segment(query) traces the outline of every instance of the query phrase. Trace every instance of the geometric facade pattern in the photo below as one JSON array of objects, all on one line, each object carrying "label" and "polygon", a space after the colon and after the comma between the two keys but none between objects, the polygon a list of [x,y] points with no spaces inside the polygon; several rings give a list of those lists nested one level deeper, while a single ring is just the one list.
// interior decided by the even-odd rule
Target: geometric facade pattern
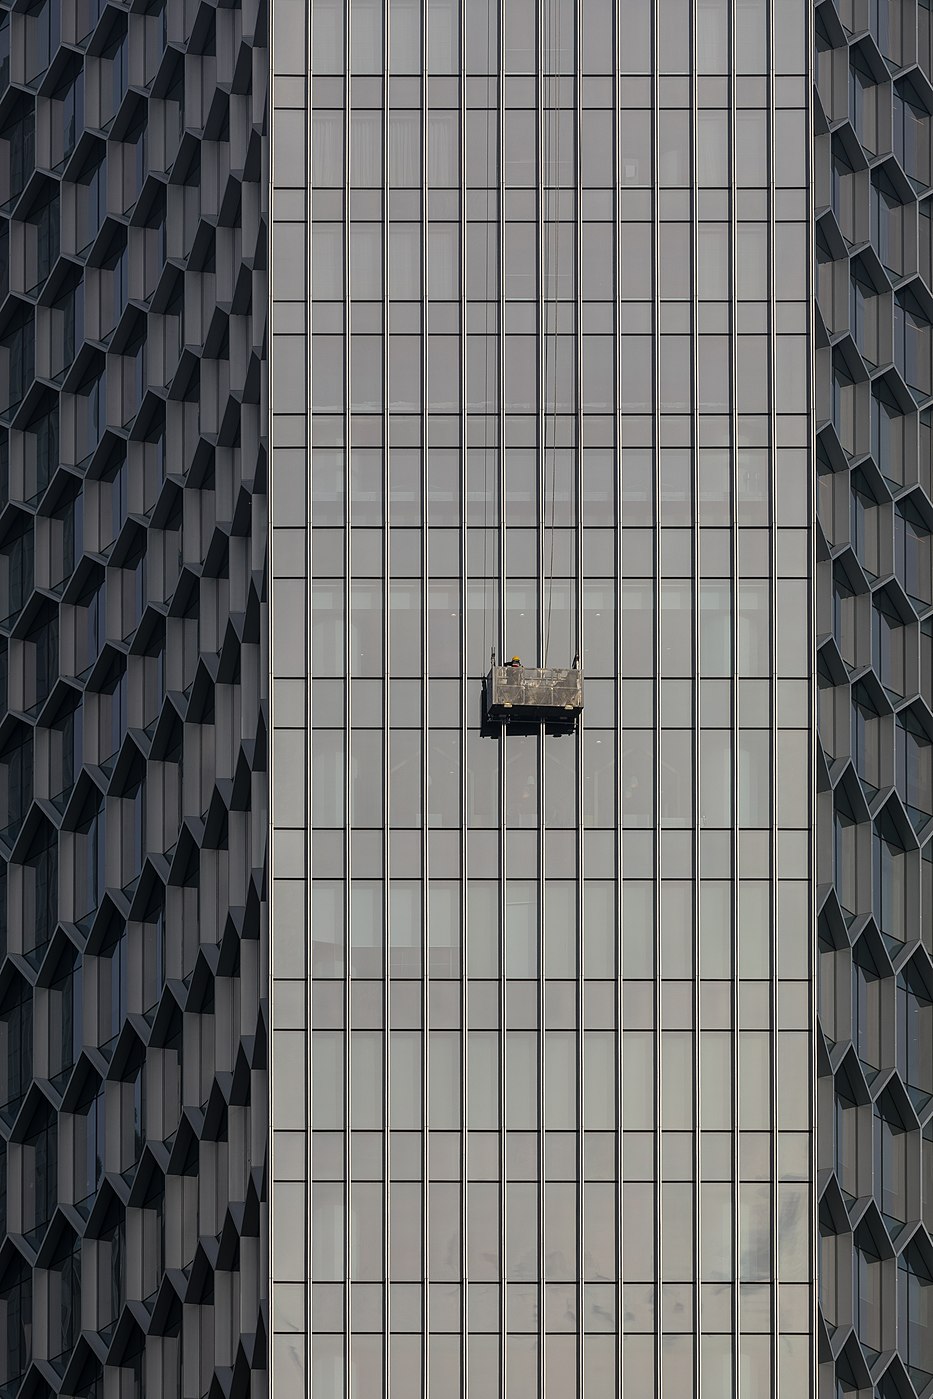
[{"label": "geometric facade pattern", "polygon": [[267,836],[265,663],[266,437],[264,424],[266,3],[205,0],[0,0],[0,1026],[0,1396],[257,1395],[266,1364],[264,1178],[267,1139],[264,881]]},{"label": "geometric facade pattern", "polygon": [[895,0],[869,5],[816,3],[815,190],[817,245],[816,353],[818,458],[819,912],[819,1215],[821,1242],[820,1394],[902,1396],[930,1393],[933,1386],[933,691],[933,348],[933,153],[933,15],[927,0]]},{"label": "geometric facade pattern", "polygon": [[[272,1279],[275,1291],[274,1390],[294,1394],[488,1399],[712,1399],[810,1395],[813,1365],[812,782],[809,4],[524,0],[314,0],[308,92],[306,5],[275,2],[273,60],[272,386],[273,650],[273,829],[274,1027],[311,1052],[273,1053]],[[482,686],[491,648],[528,666],[583,664],[587,704],[573,734],[482,728]],[[296,1150],[278,1171],[280,1128]],[[310,1059],[310,1134],[302,1119]],[[310,903],[310,946],[299,942]]]}]

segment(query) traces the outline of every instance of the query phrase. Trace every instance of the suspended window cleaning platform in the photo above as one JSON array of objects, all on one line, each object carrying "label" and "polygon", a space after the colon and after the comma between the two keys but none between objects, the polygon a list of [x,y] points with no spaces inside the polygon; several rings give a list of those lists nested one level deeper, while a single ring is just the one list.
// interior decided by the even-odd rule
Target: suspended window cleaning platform
[{"label": "suspended window cleaning platform", "polygon": [[527,667],[514,663],[502,666],[492,665],[486,681],[486,714],[489,721],[501,724],[545,722],[573,726],[583,709],[583,671],[576,666],[567,669]]}]

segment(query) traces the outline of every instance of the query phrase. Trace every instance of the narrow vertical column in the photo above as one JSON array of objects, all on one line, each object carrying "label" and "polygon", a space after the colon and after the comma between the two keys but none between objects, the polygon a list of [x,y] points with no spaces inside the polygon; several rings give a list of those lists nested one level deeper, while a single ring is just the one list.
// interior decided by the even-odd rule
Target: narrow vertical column
[{"label": "narrow vertical column", "polygon": [[276,0],[270,12],[272,30],[270,279],[271,331],[269,348],[270,418],[269,496],[270,714],[269,774],[271,807],[269,908],[271,962],[269,1071],[271,1140],[269,1193],[271,1300],[270,1392],[278,1399],[300,1399],[308,1390],[310,1315],[310,1153],[309,936],[310,784],[315,780],[309,753],[309,489],[310,389],[309,324],[310,299],[309,185],[310,14],[304,0]]}]

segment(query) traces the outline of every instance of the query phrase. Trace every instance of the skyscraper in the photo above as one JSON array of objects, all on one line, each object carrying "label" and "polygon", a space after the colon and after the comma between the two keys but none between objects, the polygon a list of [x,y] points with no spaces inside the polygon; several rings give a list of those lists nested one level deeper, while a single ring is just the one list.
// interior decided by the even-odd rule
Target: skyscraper
[{"label": "skyscraper", "polygon": [[[272,730],[272,1316],[282,1286],[299,1339],[274,1335],[272,1379],[322,1395],[719,1396],[814,1393],[817,1358],[815,1108],[815,587],[810,24],[807,4],[726,3],[314,3],[310,37],[303,5],[273,5],[271,306]],[[491,651],[528,669],[580,667],[585,709],[571,724],[499,722],[485,684]],[[307,1204],[309,1238],[293,1227]]]},{"label": "skyscraper", "polygon": [[0,1394],[99,1398],[252,1393],[266,1367],[267,949],[265,920],[267,820],[265,327],[267,323],[266,16],[262,3],[43,1],[0,5],[0,668]]},{"label": "skyscraper", "polygon": [[933,1388],[933,845],[933,85],[933,24],[925,0],[0,0],[0,1398],[378,1399],[906,1398]]},{"label": "skyscraper", "polygon": [[819,1108],[817,1123],[822,1322],[821,1357],[842,1393],[925,1393],[933,1375],[931,1238],[933,1223],[933,1006],[930,974],[933,945],[933,747],[933,629],[931,369],[931,88],[933,37],[929,4],[816,6],[814,168],[817,315],[816,368],[818,762]]}]

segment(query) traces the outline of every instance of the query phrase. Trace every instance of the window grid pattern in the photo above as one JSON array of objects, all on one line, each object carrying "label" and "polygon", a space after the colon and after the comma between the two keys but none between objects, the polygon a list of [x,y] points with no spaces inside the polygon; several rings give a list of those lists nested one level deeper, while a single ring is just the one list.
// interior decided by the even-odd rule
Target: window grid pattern
[{"label": "window grid pattern", "polygon": [[926,0],[815,5],[815,145],[817,365],[819,793],[818,797],[820,1073],[819,1121],[821,1301],[820,1358],[826,1394],[926,1393],[933,1380],[930,1164],[933,1159],[933,961],[933,442],[931,202],[933,105],[933,30]]},{"label": "window grid pattern", "polygon": [[270,569],[272,596],[270,641],[271,705],[270,787],[271,791],[270,889],[270,1012],[271,1192],[269,1213],[271,1301],[270,1391],[280,1399],[301,1399],[308,1391],[307,1372],[310,1298],[309,1203],[309,1154],[310,1144],[308,844],[310,791],[308,715],[309,684],[308,469],[309,415],[308,362],[308,142],[310,71],[310,14],[305,0],[290,0],[271,9],[271,161],[272,217],[270,247],[271,342],[269,356],[271,458],[270,487]]},{"label": "window grid pattern", "polygon": [[[549,1397],[813,1393],[811,790],[808,7],[755,4],[339,2],[314,1],[312,45],[311,218],[311,987],[310,1380],[315,1394]],[[583,657],[587,707],[576,736],[483,732],[480,694],[491,646],[532,663]],[[290,1395],[301,1393],[303,1352],[293,1345]]]},{"label": "window grid pattern", "polygon": [[0,1393],[105,1399],[256,1394],[266,1371],[264,1227],[266,1100],[264,869],[267,833],[264,649],[265,441],[262,394],[265,325],[264,8],[259,2],[3,0],[0,4],[0,713]]}]

